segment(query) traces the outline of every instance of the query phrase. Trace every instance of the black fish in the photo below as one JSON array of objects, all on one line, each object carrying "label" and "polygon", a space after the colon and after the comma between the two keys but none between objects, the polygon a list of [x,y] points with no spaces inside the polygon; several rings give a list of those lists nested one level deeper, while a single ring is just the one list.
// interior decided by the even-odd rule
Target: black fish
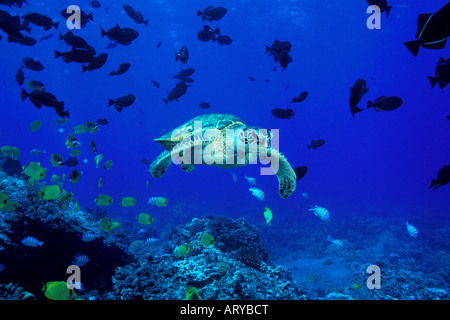
[{"label": "black fish", "polygon": [[197,37],[200,41],[205,42],[212,40],[212,41],[216,40],[216,35],[220,35],[219,27],[214,30],[210,27],[208,25],[204,25],[203,29],[198,32]]},{"label": "black fish", "polygon": [[375,100],[375,102],[369,101],[368,100],[367,107],[367,108],[371,108],[373,107],[375,111],[390,111],[394,110],[398,108],[403,104],[403,100],[401,98],[394,96],[390,97],[382,96]]},{"label": "black fish", "polygon": [[173,78],[174,78],[187,83],[192,83],[195,81],[192,78],[184,76],[176,75],[174,75]]},{"label": "black fish", "polygon": [[199,108],[205,109],[209,109],[211,106],[209,103],[202,101],[199,106],[201,107]]},{"label": "black fish", "polygon": [[[94,20],[93,15],[93,13],[87,14],[82,10],[80,10],[80,27],[83,28],[84,28],[87,23]],[[73,10],[69,10],[69,14],[67,11],[68,9],[66,8],[61,11],[61,14],[65,20],[69,19],[72,15],[76,13],[78,11]]]},{"label": "black fish", "polygon": [[224,35],[219,35],[216,39],[217,42],[221,45],[230,45],[232,43],[232,39],[228,36]]},{"label": "black fish", "polygon": [[278,63],[278,58],[282,53],[286,53],[290,52],[292,45],[289,41],[283,41],[275,40],[271,46],[270,47],[266,46],[266,52],[264,53],[269,53],[269,55],[273,55],[274,61]]},{"label": "black fish", "polygon": [[444,165],[439,171],[436,179],[432,179],[432,181],[430,187],[431,188],[434,190],[438,189],[438,188],[447,184],[450,182],[450,165]]},{"label": "black fish", "polygon": [[308,170],[306,166],[299,166],[294,169],[294,171],[296,174],[296,179],[297,181],[304,177],[306,174]]},{"label": "black fish", "polygon": [[227,9],[223,7],[215,7],[209,6],[203,10],[203,12],[199,10],[197,10],[197,16],[201,16],[203,21],[207,20],[208,22],[217,21],[223,18],[227,11]]},{"label": "black fish", "polygon": [[255,81],[255,78],[251,76],[248,76],[248,79],[251,81]]},{"label": "black fish", "polygon": [[299,103],[303,101],[307,98],[308,94],[308,92],[307,91],[303,91],[298,97],[294,97],[291,102],[292,103]]},{"label": "black fish", "polygon": [[293,60],[291,56],[288,53],[284,52],[286,53],[282,53],[279,57],[279,61],[281,68],[282,66],[282,71],[283,71],[287,68],[288,64],[292,62]]},{"label": "black fish", "polygon": [[144,20],[142,13],[133,9],[131,6],[125,4],[123,7],[127,15],[132,19],[138,24],[144,24],[147,26],[148,24],[148,20]]},{"label": "black fish", "polygon": [[366,80],[362,79],[358,79],[355,83],[351,89],[350,99],[349,101],[351,113],[352,113],[353,117],[355,117],[355,113],[358,113],[363,111],[363,110],[357,107],[357,106],[361,100],[364,94],[368,92],[368,90]]},{"label": "black fish", "polygon": [[284,110],[280,108],[274,108],[276,109],[272,109],[272,114],[276,117],[280,119],[291,119],[295,114],[295,113],[292,109],[288,108],[285,110]]},{"label": "black fish", "polygon": [[97,0],[90,0],[89,2],[89,6],[90,4],[92,8],[97,9],[95,8],[100,8],[101,6],[100,2]]},{"label": "black fish", "polygon": [[428,77],[432,86],[433,89],[437,83],[441,89],[444,89],[450,82],[450,59],[445,60],[445,59],[441,57],[436,68],[434,77],[430,76]]},{"label": "black fish", "polygon": [[161,40],[160,42],[159,40],[156,46],[158,48],[160,48],[162,44]]},{"label": "black fish", "polygon": [[159,88],[160,88],[160,86],[158,82],[153,80],[151,80],[152,83],[154,87]]},{"label": "black fish", "polygon": [[109,123],[108,119],[104,118],[105,119],[97,119],[96,122],[97,124],[102,125],[108,125]]},{"label": "black fish", "polygon": [[189,56],[189,54],[188,50],[186,46],[183,46],[180,50],[179,52],[175,52],[175,56],[177,62],[179,60],[184,64],[186,64],[188,60]]},{"label": "black fish", "polygon": [[187,87],[191,87],[191,85],[187,85],[185,82],[181,81],[176,84],[176,85],[169,93],[167,98],[165,100],[164,98],[162,99],[167,105],[169,101],[179,101],[178,99],[186,93],[187,89]]},{"label": "black fish", "polygon": [[379,7],[380,8],[380,12],[386,12],[386,15],[388,18],[389,14],[389,13],[392,8],[392,6],[390,6],[387,4],[387,0],[367,0],[367,3],[370,5],[374,5]]},{"label": "black fish", "polygon": [[63,162],[63,164],[69,167],[74,167],[78,165],[78,160],[76,158],[72,157],[68,159],[66,160],[68,161]]},{"label": "black fish", "polygon": [[428,13],[418,15],[418,28],[416,34],[416,40],[410,41],[403,43],[406,45],[410,52],[417,56],[421,46],[428,49],[442,49],[445,47],[447,38],[450,34],[450,1],[434,14]]},{"label": "black fish", "polygon": [[73,62],[80,63],[89,63],[94,60],[94,56],[89,52],[85,50],[78,49],[74,49],[74,50],[62,53],[56,50],[54,52],[54,58],[56,59],[60,57],[67,63]]},{"label": "black fish", "polygon": [[35,58],[27,57],[23,59],[23,63],[24,67],[30,70],[35,71],[42,71],[44,68],[41,62],[40,62]]},{"label": "black fish", "polygon": [[68,118],[69,114],[68,110],[64,110],[64,101],[58,101],[54,95],[50,93],[45,91],[35,90],[28,94],[23,88],[21,92],[21,98],[23,102],[28,97],[32,103],[39,109],[43,106],[54,108],[57,114],[62,118]]},{"label": "black fish", "polygon": [[44,15],[37,13],[31,13],[23,15],[22,16],[22,17],[24,21],[24,25],[27,27],[30,22],[35,25],[38,26],[43,27],[45,31],[46,31],[50,30],[52,26],[56,29],[58,28],[59,22],[60,21],[54,22],[53,22],[51,18],[45,15]]},{"label": "black fish", "polygon": [[82,72],[88,71],[92,71],[100,68],[105,64],[108,56],[106,53],[102,53],[89,62],[88,66],[82,65]]},{"label": "black fish", "polygon": [[110,76],[117,75],[121,75],[127,71],[130,68],[131,64],[129,63],[121,63],[117,71],[113,71],[109,73]]},{"label": "black fish", "polygon": [[152,162],[146,159],[141,159],[141,162],[146,165],[150,165]]},{"label": "black fish", "polygon": [[26,36],[23,37],[23,39],[20,39],[12,37],[9,35],[8,34],[7,41],[13,43],[17,43],[26,46],[32,46],[36,44],[37,43],[36,39]]},{"label": "black fish", "polygon": [[309,148],[307,149],[312,149],[314,150],[324,145],[325,144],[325,140],[323,139],[318,139],[320,140],[315,141],[317,140],[312,140],[311,144],[306,146]]},{"label": "black fish", "polygon": [[72,51],[74,49],[83,49],[87,51],[93,55],[97,54],[96,53],[95,49],[91,46],[82,38],[78,36],[73,35],[73,34],[70,30],[63,36],[60,32],[59,37],[59,39],[64,41],[67,45],[72,47]]},{"label": "black fish", "polygon": [[120,112],[121,112],[123,108],[128,107],[134,103],[136,98],[135,97],[133,94],[129,94],[122,97],[118,98],[114,100],[113,99],[109,99],[108,106],[114,105],[117,111]]},{"label": "black fish", "polygon": [[107,36],[111,41],[114,41],[122,45],[130,45],[132,41],[136,39],[139,35],[139,34],[136,30],[129,28],[120,28],[118,24],[116,24],[116,26],[112,28],[107,31],[104,31],[101,27],[101,37]]},{"label": "black fish", "polygon": [[8,12],[1,10],[0,11],[0,29],[6,33],[7,34],[16,39],[24,39],[24,35],[20,32],[23,28],[20,22],[20,17],[18,16],[11,16]]},{"label": "black fish", "polygon": [[192,75],[195,71],[195,69],[193,68],[188,68],[186,69],[181,69],[178,74],[181,77],[188,77]]},{"label": "black fish", "polygon": [[23,85],[24,81],[24,75],[23,70],[21,67],[17,70],[16,75],[16,81],[20,86]]}]

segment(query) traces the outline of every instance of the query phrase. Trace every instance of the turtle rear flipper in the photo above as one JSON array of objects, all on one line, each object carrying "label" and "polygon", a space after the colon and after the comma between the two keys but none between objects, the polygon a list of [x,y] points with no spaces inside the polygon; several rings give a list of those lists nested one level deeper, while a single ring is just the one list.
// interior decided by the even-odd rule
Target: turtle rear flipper
[{"label": "turtle rear flipper", "polygon": [[151,173],[154,178],[158,178],[164,174],[166,172],[172,161],[171,154],[170,152],[166,150],[157,157],[152,163],[149,168],[149,172]]}]

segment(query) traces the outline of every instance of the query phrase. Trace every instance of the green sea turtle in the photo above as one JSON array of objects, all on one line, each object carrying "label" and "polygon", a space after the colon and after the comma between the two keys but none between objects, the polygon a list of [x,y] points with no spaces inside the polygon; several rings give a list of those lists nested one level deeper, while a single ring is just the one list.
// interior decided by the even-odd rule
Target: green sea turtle
[{"label": "green sea turtle", "polygon": [[279,193],[282,198],[287,198],[296,190],[296,175],[290,164],[283,154],[271,146],[272,133],[267,130],[256,127],[250,127],[237,117],[229,114],[208,114],[198,116],[181,125],[173,130],[156,139],[166,150],[157,157],[148,168],[153,177],[158,178],[164,174],[172,162],[181,164],[182,169],[187,172],[191,172],[197,164],[213,165],[224,168],[234,168],[256,163],[259,156],[261,163],[271,163],[271,167],[279,180]]}]

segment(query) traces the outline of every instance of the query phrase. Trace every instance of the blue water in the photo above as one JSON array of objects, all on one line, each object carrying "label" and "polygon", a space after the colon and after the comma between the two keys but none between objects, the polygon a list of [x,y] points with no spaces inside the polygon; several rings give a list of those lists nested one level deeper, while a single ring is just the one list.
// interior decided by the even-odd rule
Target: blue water
[{"label": "blue water", "polygon": [[[87,133],[75,136],[82,144],[78,168],[84,174],[76,185],[63,184],[66,190],[73,192],[81,208],[95,208],[94,198],[100,193],[108,194],[116,201],[106,210],[110,216],[133,221],[139,212],[150,212],[155,219],[154,229],[163,231],[167,225],[185,224],[195,217],[222,215],[233,218],[244,217],[251,223],[264,225],[263,209],[268,205],[274,213],[274,219],[288,219],[293,229],[302,227],[302,221],[313,214],[307,210],[310,204],[326,207],[337,221],[355,217],[417,219],[448,224],[450,186],[444,186],[435,191],[429,189],[430,182],[444,164],[449,164],[450,146],[449,113],[449,89],[431,88],[429,80],[440,57],[450,58],[450,46],[440,50],[421,49],[415,58],[402,43],[415,38],[417,14],[436,11],[448,1],[436,0],[431,2],[412,0],[389,1],[393,7],[388,18],[381,14],[381,30],[369,30],[365,24],[368,18],[366,1],[232,1],[149,1],[135,0],[127,2],[149,19],[149,25],[137,24],[123,12],[122,1],[101,1],[102,8],[92,10],[87,1],[55,1],[33,2],[20,8],[0,7],[12,14],[39,12],[60,21],[59,28],[47,31],[32,25],[31,37],[37,38],[52,33],[54,37],[30,47],[7,43],[5,33],[0,41],[0,106],[2,118],[0,145],[18,146],[21,151],[21,165],[37,160],[48,169],[47,180],[54,174],[69,174],[72,168],[52,168],[49,158],[53,152],[70,158],[64,142],[74,126],[105,117],[111,122],[94,135]],[[293,167],[308,166],[308,174],[297,183],[297,191],[288,199],[279,198],[277,177],[259,175],[261,164],[226,170],[210,166],[197,166],[193,172],[187,174],[174,164],[162,178],[153,179],[141,159],[154,160],[164,149],[154,139],[196,116],[207,113],[233,113],[249,125],[279,130],[280,148]],[[82,37],[100,53],[108,52],[108,60],[101,69],[82,73],[80,64],[54,59],[54,49],[62,52],[70,50],[59,38],[58,32],[65,34],[67,29],[59,11],[71,4],[78,4],[86,13],[93,12],[94,21],[73,33]],[[27,98],[23,103],[20,98],[21,87],[14,81],[16,72],[25,56],[38,58],[46,68],[39,72],[24,69],[25,81],[33,79],[43,82],[47,90],[64,102],[71,115],[66,125],[52,126],[52,119],[59,119],[51,108],[36,109]],[[100,37],[100,27],[106,30],[116,25],[133,28],[141,34],[132,44],[104,50],[110,41]],[[172,77],[181,69],[195,68],[192,85],[178,101],[166,105],[162,100],[178,81]],[[291,54],[293,61],[284,71],[263,51],[277,39],[292,42]],[[366,78],[369,90],[360,103],[364,111],[352,117],[348,103],[351,87],[358,78]],[[405,101],[399,109],[389,112],[365,110],[366,102],[384,96],[400,96]],[[199,41],[196,36],[206,23],[234,40],[229,46]],[[203,22],[195,13],[207,5],[227,7],[228,11],[221,21]],[[130,93],[136,95],[136,103],[119,113],[107,105],[109,97],[114,99]],[[111,170],[97,169],[89,145],[93,138],[99,152],[114,163]],[[260,202],[251,195],[245,176],[253,176],[266,195],[266,202]],[[271,115],[271,108],[293,108],[297,113],[291,120],[280,120]],[[166,208],[149,207],[146,202],[152,196],[165,196],[170,202]],[[173,56],[183,45],[189,48],[190,58],[185,66]],[[131,62],[131,67],[124,75],[109,77],[108,73],[117,69],[121,62]],[[135,207],[125,208],[119,205],[120,199],[129,195],[137,199]],[[325,145],[317,150],[306,149],[312,139],[326,139]],[[303,91],[309,91],[307,99],[298,105],[289,102]],[[43,127],[33,134],[27,127],[34,120],[42,121]],[[47,150],[46,154],[34,157],[28,153],[33,148]],[[206,111],[198,106],[204,100],[212,107]],[[99,190],[96,183],[103,176],[103,188]],[[238,184],[233,183],[231,171],[238,176]],[[153,87],[151,80],[159,81],[161,88]]]}]

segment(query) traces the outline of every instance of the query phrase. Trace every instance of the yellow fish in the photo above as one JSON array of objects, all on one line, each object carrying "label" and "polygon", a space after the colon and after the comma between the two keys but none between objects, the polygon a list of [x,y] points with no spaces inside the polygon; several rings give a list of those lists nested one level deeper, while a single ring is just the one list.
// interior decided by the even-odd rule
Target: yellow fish
[{"label": "yellow fish", "polygon": [[0,192],[0,210],[2,209],[5,204],[6,204],[8,199],[8,195],[4,194],[6,193]]},{"label": "yellow fish", "polygon": [[200,237],[199,242],[203,245],[207,247],[215,244],[214,238],[209,234],[205,232],[204,231]]},{"label": "yellow fish", "polygon": [[70,133],[68,135],[65,143],[67,148],[73,148],[78,146],[78,143],[75,137]]},{"label": "yellow fish", "polygon": [[64,164],[64,157],[61,156],[61,155],[54,153],[53,153],[50,158],[50,160],[51,164],[55,167],[62,167]]},{"label": "yellow fish", "polygon": [[106,232],[111,230],[111,223],[108,217],[104,216],[100,222],[100,229]]},{"label": "yellow fish", "polygon": [[193,287],[188,287],[186,290],[185,295],[186,293],[186,300],[198,300],[200,299],[199,296],[197,289]]},{"label": "yellow fish", "polygon": [[128,207],[133,206],[136,204],[136,200],[132,197],[125,197],[121,199],[120,205],[124,207]]},{"label": "yellow fish", "polygon": [[16,160],[18,160],[20,156],[20,149],[16,147],[13,147],[13,153],[12,158]]},{"label": "yellow fish", "polygon": [[80,156],[82,152],[80,150],[76,149],[71,149],[69,153],[70,156],[75,157]]},{"label": "yellow fish", "polygon": [[75,169],[70,173],[69,178],[69,182],[70,184],[74,184],[78,182],[81,178],[82,174],[78,169]]},{"label": "yellow fish", "polygon": [[99,127],[96,122],[91,121],[87,121],[85,124],[86,129],[91,133],[95,133],[99,131]]},{"label": "yellow fish", "polygon": [[42,167],[38,161],[38,163],[34,162],[31,162],[26,165],[25,165],[23,169],[23,173],[35,180],[45,179],[47,169],[42,168]]},{"label": "yellow fish", "polygon": [[96,168],[100,167],[99,166],[100,161],[102,160],[104,156],[103,154],[101,154],[97,155],[94,159],[96,164]]},{"label": "yellow fish", "polygon": [[61,196],[61,189],[59,185],[51,185],[47,186],[41,190],[41,197],[45,200],[55,200],[60,198]]},{"label": "yellow fish", "polygon": [[264,217],[266,221],[266,222],[270,227],[273,217],[271,210],[267,207],[265,207],[264,213]]},{"label": "yellow fish", "polygon": [[140,213],[137,217],[138,222],[142,224],[146,224],[147,225],[153,222],[154,220],[149,214],[145,213]]},{"label": "yellow fish", "polygon": [[182,245],[180,246],[175,249],[176,255],[178,257],[182,257],[188,254],[190,250],[188,246],[184,245]]},{"label": "yellow fish", "polygon": [[86,126],[84,125],[78,125],[73,128],[73,133],[76,134],[82,134],[86,132],[87,130]]},{"label": "yellow fish", "polygon": [[113,164],[112,160],[109,160],[105,162],[104,167],[105,170],[109,170],[111,168]]},{"label": "yellow fish", "polygon": [[113,203],[113,199],[109,196],[104,194],[101,194],[97,196],[94,201],[97,205],[102,206],[108,206],[112,204]]},{"label": "yellow fish", "polygon": [[42,125],[43,124],[39,121],[33,121],[32,123],[31,121],[30,127],[30,131],[33,132],[34,132],[40,129]]},{"label": "yellow fish", "polygon": [[115,221],[111,223],[111,230],[114,229],[116,229],[120,227],[120,223]]},{"label": "yellow fish", "polygon": [[6,212],[11,212],[17,209],[17,205],[14,201],[8,200],[6,200],[6,201],[0,209],[1,211]]},{"label": "yellow fish", "polygon": [[73,289],[69,289],[69,288],[66,281],[50,281],[52,282],[48,282],[43,286],[42,290],[47,298],[53,300],[70,300],[74,299],[77,295],[74,291]]},{"label": "yellow fish", "polygon": [[59,121],[57,121],[59,125],[64,125],[67,121],[67,119],[61,118],[59,119],[57,120]]},{"label": "yellow fish", "polygon": [[0,148],[0,156],[3,157],[10,157],[16,160],[20,157],[20,152],[19,148],[8,146],[4,146]]}]

